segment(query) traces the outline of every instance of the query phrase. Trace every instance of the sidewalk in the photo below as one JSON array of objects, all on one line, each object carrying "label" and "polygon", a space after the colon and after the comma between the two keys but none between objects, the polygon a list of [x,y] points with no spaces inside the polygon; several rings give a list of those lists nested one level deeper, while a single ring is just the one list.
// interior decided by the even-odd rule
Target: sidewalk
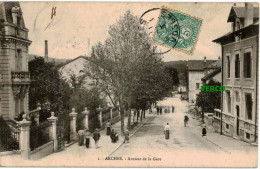
[{"label": "sidewalk", "polygon": [[[87,149],[85,146],[79,146],[77,142],[69,146],[62,151],[53,153],[43,158],[36,161],[30,160],[24,160],[17,156],[13,158],[15,156],[7,156],[3,157],[0,161],[3,166],[47,166],[60,166],[58,167],[65,166],[75,166],[73,167],[82,166],[86,166],[90,167],[96,165],[99,160],[104,160],[115,151],[123,144],[129,144],[127,143],[123,143],[125,137],[121,133],[121,123],[120,121],[111,126],[119,135],[119,141],[116,143],[112,143],[110,136],[106,136],[106,129],[100,131],[101,137],[99,143],[99,148],[96,150],[95,145],[93,138],[90,139],[90,148]],[[147,122],[156,115],[147,113],[146,114],[146,119],[143,119],[143,122],[139,122],[130,132],[130,143],[131,141],[131,136],[140,128]],[[127,126],[128,117],[125,117],[124,125]]]},{"label": "sidewalk", "polygon": [[[220,133],[216,133],[213,128],[214,127],[207,127],[207,135],[202,138],[204,138],[210,142],[214,144],[222,150],[226,152],[227,153],[231,154],[239,152],[242,153],[257,153],[258,149],[258,147],[257,146],[253,146],[250,144],[246,142],[239,140],[237,140],[231,137],[223,135],[220,135]],[[201,123],[197,120],[192,118],[190,118],[190,123],[195,127],[196,133],[197,131],[199,135],[202,135],[202,130],[200,124]]]}]

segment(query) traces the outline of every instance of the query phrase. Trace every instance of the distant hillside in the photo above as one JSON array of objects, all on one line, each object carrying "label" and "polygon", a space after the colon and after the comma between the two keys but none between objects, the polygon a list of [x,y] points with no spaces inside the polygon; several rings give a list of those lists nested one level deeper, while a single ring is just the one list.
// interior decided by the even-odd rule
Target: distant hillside
[{"label": "distant hillside", "polygon": [[188,62],[187,60],[182,60],[180,61],[175,61],[165,62],[166,66],[172,67],[177,69],[178,73],[184,73],[186,69]]},{"label": "distant hillside", "polygon": [[[58,59],[50,57],[48,58],[49,62],[50,62],[54,61],[56,65],[63,63],[64,63],[70,59]],[[33,54],[28,54],[28,61],[30,61],[34,59],[36,56],[36,58],[39,57],[44,57],[42,56],[41,56]]]}]

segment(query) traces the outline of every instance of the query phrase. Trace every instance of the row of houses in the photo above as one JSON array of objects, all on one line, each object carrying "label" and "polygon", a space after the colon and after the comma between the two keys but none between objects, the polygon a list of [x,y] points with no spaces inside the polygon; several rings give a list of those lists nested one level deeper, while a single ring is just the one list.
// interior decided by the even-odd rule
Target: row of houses
[{"label": "row of houses", "polygon": [[216,123],[220,123],[217,125],[221,133],[249,142],[253,142],[257,141],[258,131],[258,112],[259,108],[258,99],[258,90],[259,82],[258,73],[259,69],[258,64],[259,50],[259,7],[254,7],[252,3],[245,3],[244,7],[233,6],[230,11],[227,22],[231,24],[231,32],[228,33],[212,41],[221,45],[221,59],[207,61],[205,56],[203,60],[189,60],[187,65],[188,81],[188,92],[189,102],[194,103],[196,102],[196,98],[201,90],[200,86],[204,85],[211,79],[221,82],[226,89],[226,91],[222,92],[222,96],[221,100],[222,104],[221,109],[216,109],[214,118]]}]

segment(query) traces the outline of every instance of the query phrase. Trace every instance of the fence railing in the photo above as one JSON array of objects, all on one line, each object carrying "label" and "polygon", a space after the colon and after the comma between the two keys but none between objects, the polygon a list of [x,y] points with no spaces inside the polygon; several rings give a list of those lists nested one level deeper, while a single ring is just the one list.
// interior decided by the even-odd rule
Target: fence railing
[{"label": "fence railing", "polygon": [[41,123],[37,126],[31,126],[30,131],[30,146],[31,150],[33,150],[49,142],[50,141],[50,137],[49,128],[51,125],[51,123],[47,121],[46,121],[42,123]]},{"label": "fence railing", "polygon": [[1,123],[0,125],[0,152],[3,151],[19,150],[19,141],[20,131],[18,127],[8,126],[3,126]]}]

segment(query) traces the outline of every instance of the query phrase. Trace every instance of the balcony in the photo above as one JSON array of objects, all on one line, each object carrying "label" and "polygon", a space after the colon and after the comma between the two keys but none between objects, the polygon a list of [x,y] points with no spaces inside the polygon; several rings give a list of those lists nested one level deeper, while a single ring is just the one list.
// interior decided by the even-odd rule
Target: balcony
[{"label": "balcony", "polygon": [[30,84],[31,80],[30,79],[30,73],[26,71],[21,71],[19,72],[11,72],[11,77],[13,84]]}]

